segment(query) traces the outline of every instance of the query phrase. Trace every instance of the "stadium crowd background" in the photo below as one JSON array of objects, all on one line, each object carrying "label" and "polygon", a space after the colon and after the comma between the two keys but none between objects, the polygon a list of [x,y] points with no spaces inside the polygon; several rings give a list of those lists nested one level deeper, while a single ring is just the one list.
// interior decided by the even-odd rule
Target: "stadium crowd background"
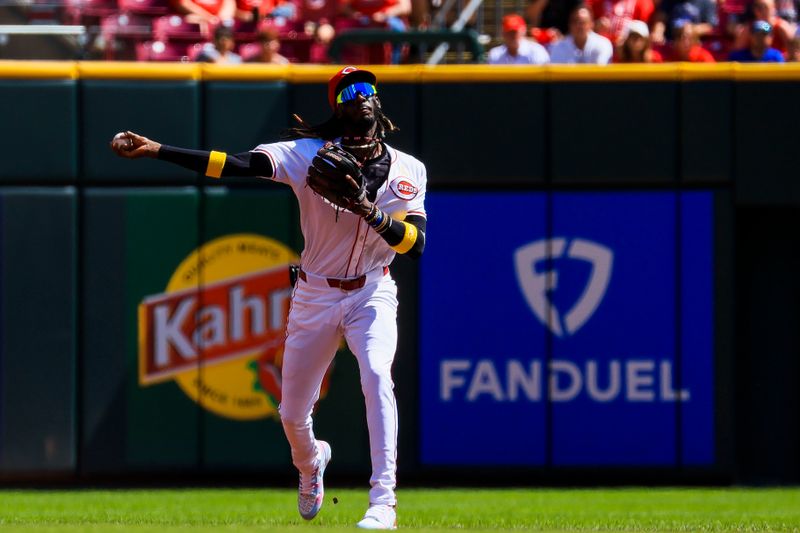
[{"label": "stadium crowd background", "polygon": [[[28,24],[44,23],[83,26],[87,31],[80,44],[80,59],[159,61],[203,61],[221,63],[257,62],[278,64],[293,63],[330,63],[329,47],[335,35],[365,29],[399,31],[451,28],[465,2],[459,0],[456,9],[439,0],[24,0],[16,5]],[[797,30],[800,0],[584,0],[539,0],[517,1],[487,0],[468,21],[465,28],[476,31],[487,50],[485,61],[499,64],[594,63],[624,62],[641,63],[676,61],[704,62],[721,61],[800,61],[800,35]],[[422,54],[413,54],[412,45],[385,44],[346,46],[340,59],[344,63],[406,63],[419,61]]]}]

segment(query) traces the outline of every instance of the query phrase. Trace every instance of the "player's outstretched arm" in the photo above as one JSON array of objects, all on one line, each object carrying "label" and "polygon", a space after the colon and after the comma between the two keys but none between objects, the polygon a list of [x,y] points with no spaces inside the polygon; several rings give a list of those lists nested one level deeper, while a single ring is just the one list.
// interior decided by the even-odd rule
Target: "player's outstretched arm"
[{"label": "player's outstretched arm", "polygon": [[161,144],[142,136],[129,131],[118,133],[114,136],[110,144],[111,148],[118,156],[133,159],[144,157],[149,157],[153,158],[157,157]]},{"label": "player's outstretched arm", "polygon": [[245,152],[237,154],[227,154],[223,152],[213,151],[194,150],[164,145],[132,132],[128,131],[116,134],[111,142],[111,148],[118,156],[129,158],[150,157],[170,162],[191,170],[204,173],[208,177],[216,178],[233,176],[252,177],[272,177],[273,173],[272,165],[267,155],[259,152]]}]

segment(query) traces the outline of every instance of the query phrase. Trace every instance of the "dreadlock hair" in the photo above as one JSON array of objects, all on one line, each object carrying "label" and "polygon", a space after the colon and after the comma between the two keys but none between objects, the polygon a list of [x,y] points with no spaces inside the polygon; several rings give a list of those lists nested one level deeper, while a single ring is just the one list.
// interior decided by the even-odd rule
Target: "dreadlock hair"
[{"label": "dreadlock hair", "polygon": [[[292,115],[298,126],[288,128],[281,133],[282,138],[288,140],[293,140],[303,138],[318,138],[323,140],[330,141],[342,136],[344,132],[344,123],[341,117],[338,117],[335,112],[325,122],[315,125],[310,125],[296,114]],[[385,138],[387,133],[399,131],[399,128],[383,113],[380,101],[376,97],[374,109],[375,117],[377,122],[376,137],[381,140]]]}]

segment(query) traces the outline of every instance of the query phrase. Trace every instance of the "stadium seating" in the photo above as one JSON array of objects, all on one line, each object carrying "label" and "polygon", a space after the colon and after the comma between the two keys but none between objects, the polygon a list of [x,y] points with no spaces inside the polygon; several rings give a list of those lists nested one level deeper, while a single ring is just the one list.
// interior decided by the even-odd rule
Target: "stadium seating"
[{"label": "stadium seating", "polygon": [[170,11],[169,5],[167,0],[118,0],[118,4],[119,10],[125,13],[147,16],[152,16],[167,15]]},{"label": "stadium seating", "polygon": [[65,22],[68,24],[80,24],[88,26],[98,24],[102,18],[112,15],[118,12],[119,8],[116,0],[64,0]]},{"label": "stadium seating", "polygon": [[152,26],[153,35],[156,40],[167,42],[182,41],[187,42],[198,42],[210,38],[210,36],[199,24],[188,22],[178,15],[169,15],[153,19]]},{"label": "stadium seating", "polygon": [[102,19],[100,25],[100,31],[105,52],[105,60],[132,60],[136,55],[136,44],[151,39],[151,26],[149,18],[124,13],[107,16]]},{"label": "stadium seating", "polygon": [[174,43],[167,43],[160,41],[147,41],[136,44],[136,61],[184,61],[189,60],[185,48]]}]

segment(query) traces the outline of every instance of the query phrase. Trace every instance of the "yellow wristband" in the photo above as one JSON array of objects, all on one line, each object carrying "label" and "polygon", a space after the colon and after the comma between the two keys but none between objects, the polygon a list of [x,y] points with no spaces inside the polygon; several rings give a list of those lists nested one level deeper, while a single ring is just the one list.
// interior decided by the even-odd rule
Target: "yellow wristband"
[{"label": "yellow wristband", "polygon": [[206,172],[206,176],[214,178],[220,178],[221,176],[222,170],[225,164],[227,155],[223,152],[211,151]]},{"label": "yellow wristband", "polygon": [[405,228],[404,236],[401,242],[391,248],[400,254],[405,254],[413,247],[417,239],[418,233],[417,228],[412,224],[405,222],[401,222]]}]

